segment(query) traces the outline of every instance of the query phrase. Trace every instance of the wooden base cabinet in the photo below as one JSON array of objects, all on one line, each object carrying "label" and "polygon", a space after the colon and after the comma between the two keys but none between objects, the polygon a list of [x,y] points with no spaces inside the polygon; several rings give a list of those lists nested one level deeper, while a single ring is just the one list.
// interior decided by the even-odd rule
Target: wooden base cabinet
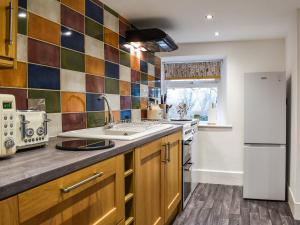
[{"label": "wooden base cabinet", "polygon": [[159,139],[143,146],[139,148],[135,149],[135,156],[136,164],[135,162],[136,192],[136,206],[135,204],[136,225],[164,225],[164,207],[163,209],[164,201],[164,162],[163,164],[164,156],[164,150],[161,145],[161,140]]},{"label": "wooden base cabinet", "polygon": [[0,225],[18,225],[18,200],[17,196],[16,196],[0,201]]},{"label": "wooden base cabinet", "polygon": [[122,155],[117,156],[98,163],[29,190],[7,199],[0,201],[0,225],[161,225],[170,224],[180,209],[182,196],[181,191],[182,177],[181,168],[182,162],[181,131],[146,144]]},{"label": "wooden base cabinet", "polygon": [[158,225],[169,224],[178,211],[182,196],[181,191],[182,174],[181,171],[181,132],[179,132],[139,147],[135,151],[135,156],[136,164],[135,162],[136,180],[136,203],[135,207],[136,211],[136,225]]},{"label": "wooden base cabinet", "polygon": [[19,194],[19,216],[21,225],[92,225],[115,225],[124,219],[124,162],[122,156],[117,156],[63,177]]},{"label": "wooden base cabinet", "polygon": [[181,137],[181,133],[176,133],[171,135],[170,135],[163,139],[163,145],[165,146],[167,153],[167,162],[165,163],[164,192],[164,199],[165,221],[168,225],[173,218],[175,213],[178,211],[178,207],[181,201],[182,195],[182,152]]}]

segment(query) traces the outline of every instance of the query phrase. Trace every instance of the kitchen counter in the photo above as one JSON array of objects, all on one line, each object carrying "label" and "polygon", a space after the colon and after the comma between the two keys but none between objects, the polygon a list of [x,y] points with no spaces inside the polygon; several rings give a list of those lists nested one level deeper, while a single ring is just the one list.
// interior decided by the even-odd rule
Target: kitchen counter
[{"label": "kitchen counter", "polygon": [[174,125],[173,127],[160,132],[157,132],[135,140],[129,141],[121,141],[115,140],[115,147],[103,150],[89,151],[66,151],[58,150],[54,147],[58,141],[71,139],[69,138],[54,138],[49,141],[49,145],[43,148],[29,150],[17,152],[17,154],[10,158],[0,160],[0,200],[32,188],[60,177],[109,158],[125,152],[129,150],[160,138],[180,130],[182,129],[182,125]]}]

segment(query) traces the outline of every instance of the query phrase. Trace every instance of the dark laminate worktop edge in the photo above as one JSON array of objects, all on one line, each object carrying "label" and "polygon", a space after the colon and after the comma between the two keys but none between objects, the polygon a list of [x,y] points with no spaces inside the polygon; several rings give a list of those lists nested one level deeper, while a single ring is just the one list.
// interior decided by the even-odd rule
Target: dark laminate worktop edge
[{"label": "dark laminate worktop edge", "polygon": [[16,182],[10,183],[4,186],[0,186],[0,200],[2,200],[30,189],[72,173],[84,168],[100,162],[112,157],[119,155],[127,151],[147,143],[168,135],[173,133],[182,129],[182,126],[175,126],[159,133],[154,133],[156,134],[146,136],[146,137],[131,141],[121,146],[117,146],[110,151],[100,153],[96,155],[62,166],[58,168],[54,169],[34,175],[26,177],[23,179]]}]

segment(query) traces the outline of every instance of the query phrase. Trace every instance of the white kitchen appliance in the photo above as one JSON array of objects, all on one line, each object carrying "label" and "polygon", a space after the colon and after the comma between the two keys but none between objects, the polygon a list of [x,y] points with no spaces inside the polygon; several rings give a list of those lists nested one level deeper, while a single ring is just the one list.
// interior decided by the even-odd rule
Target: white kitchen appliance
[{"label": "white kitchen appliance", "polygon": [[286,81],[285,74],[280,72],[272,73],[251,73],[245,74],[244,81],[244,178],[243,197],[251,199],[285,200],[286,194]]},{"label": "white kitchen appliance", "polygon": [[48,136],[48,122],[51,121],[47,118],[47,114],[43,111],[25,110],[20,110],[16,112],[18,128],[16,137],[17,143],[17,149],[24,149],[32,147],[41,146],[46,145],[48,141],[49,137]]},{"label": "white kitchen appliance", "polygon": [[5,94],[1,94],[0,97],[0,122],[1,120],[0,129],[0,141],[1,145],[0,152],[0,156],[1,158],[10,156],[11,155],[15,154],[16,150],[16,117],[15,112],[16,114],[16,108],[15,97],[12,95]]}]

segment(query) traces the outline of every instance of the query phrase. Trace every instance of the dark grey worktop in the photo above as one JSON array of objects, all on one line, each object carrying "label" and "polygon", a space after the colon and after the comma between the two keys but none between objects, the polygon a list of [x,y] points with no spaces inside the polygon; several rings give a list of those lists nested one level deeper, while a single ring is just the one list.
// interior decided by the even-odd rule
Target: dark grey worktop
[{"label": "dark grey worktop", "polygon": [[18,153],[11,158],[0,160],[0,200],[19,193],[47,182],[96,163],[117,155],[125,152],[138,146],[175,132],[182,129],[182,126],[174,125],[174,127],[132,141],[119,141],[115,140],[115,147],[106,150],[88,151],[66,151],[58,150],[54,147],[58,141],[63,140],[63,138],[57,138],[51,139],[47,147],[31,150],[16,152]]}]

